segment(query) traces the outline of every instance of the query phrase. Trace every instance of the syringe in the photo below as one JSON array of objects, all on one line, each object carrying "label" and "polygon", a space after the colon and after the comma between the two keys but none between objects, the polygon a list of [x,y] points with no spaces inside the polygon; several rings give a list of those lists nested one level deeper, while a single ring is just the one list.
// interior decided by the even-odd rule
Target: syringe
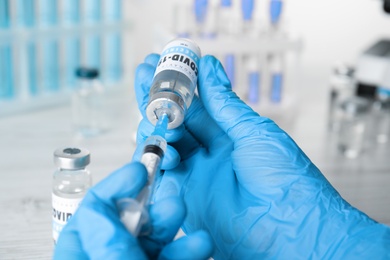
[{"label": "syringe", "polygon": [[153,193],[156,174],[160,171],[161,163],[165,152],[167,144],[164,138],[168,123],[168,117],[166,113],[159,117],[159,118],[154,131],[150,137],[146,141],[141,159],[141,163],[146,167],[148,175],[148,179],[146,184],[139,194],[135,199],[131,198],[121,199],[117,204],[120,214],[120,218],[123,223],[131,234],[136,237],[140,234],[142,226],[146,224],[149,220],[149,216],[148,211],[149,205],[153,203]]},{"label": "syringe", "polygon": [[148,222],[148,207],[152,202],[156,174],[159,172],[161,163],[167,146],[165,135],[167,129],[174,129],[180,126],[183,122],[188,109],[192,101],[197,83],[198,68],[200,57],[200,50],[196,43],[188,39],[175,39],[167,44],[164,48],[157,66],[149,95],[149,102],[146,108],[146,114],[149,121],[156,127],[152,134],[146,141],[141,161],[146,167],[148,174],[148,180],[145,186],[135,199],[129,198],[118,201],[118,206],[121,220],[127,228],[134,236],[138,236],[143,225]]}]

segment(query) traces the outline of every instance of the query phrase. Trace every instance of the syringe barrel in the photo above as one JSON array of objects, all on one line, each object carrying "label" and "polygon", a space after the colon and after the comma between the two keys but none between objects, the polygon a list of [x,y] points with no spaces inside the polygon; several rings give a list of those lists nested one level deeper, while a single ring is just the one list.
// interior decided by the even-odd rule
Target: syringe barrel
[{"label": "syringe barrel", "polygon": [[165,139],[160,136],[153,135],[146,140],[144,149],[143,154],[141,158],[141,163],[146,167],[148,174],[148,181],[147,185],[149,190],[148,195],[147,203],[149,204],[153,195],[154,186],[154,182],[156,175],[160,170],[161,164],[166,148],[167,144]]},{"label": "syringe barrel", "polygon": [[173,129],[181,125],[184,120],[185,115],[192,101],[197,83],[199,61],[201,56],[200,49],[194,41],[184,38],[179,38],[168,43],[164,48],[157,66],[149,95],[150,99],[146,111],[148,120],[154,125],[157,123],[159,117],[165,112],[168,116],[169,120],[168,125],[168,129]]}]

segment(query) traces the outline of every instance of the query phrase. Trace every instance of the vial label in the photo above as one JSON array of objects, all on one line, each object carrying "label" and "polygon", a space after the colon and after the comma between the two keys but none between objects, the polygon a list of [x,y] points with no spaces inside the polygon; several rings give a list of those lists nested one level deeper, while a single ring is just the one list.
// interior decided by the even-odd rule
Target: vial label
[{"label": "vial label", "polygon": [[55,244],[61,231],[68,221],[73,215],[80,204],[82,200],[82,198],[71,199],[58,197],[54,194],[52,194],[52,225],[53,237]]},{"label": "vial label", "polygon": [[184,74],[191,80],[195,86],[197,82],[198,66],[200,58],[200,50],[196,45],[189,41],[183,41],[179,40],[177,41],[173,41],[165,47],[162,53],[156,69],[155,76],[162,71],[167,70],[173,70],[178,71]]}]

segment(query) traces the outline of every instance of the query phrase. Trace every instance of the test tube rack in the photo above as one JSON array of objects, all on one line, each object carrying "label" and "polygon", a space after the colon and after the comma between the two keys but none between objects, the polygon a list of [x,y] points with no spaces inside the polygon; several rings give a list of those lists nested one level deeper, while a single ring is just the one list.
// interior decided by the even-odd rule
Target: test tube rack
[{"label": "test tube rack", "polygon": [[[282,26],[275,30],[263,24],[256,29],[252,21],[252,27],[248,29],[248,23],[240,22],[241,16],[229,16],[229,19],[236,19],[237,22],[229,33],[220,29],[220,22],[214,22],[214,25],[198,24],[193,10],[194,1],[172,0],[167,2],[173,5],[171,9],[176,11],[173,16],[170,28],[165,28],[157,24],[154,31],[156,51],[161,50],[164,44],[176,37],[187,37],[192,39],[198,44],[202,51],[202,55],[209,54],[216,56],[222,63],[231,81],[233,90],[256,111],[262,115],[270,117],[286,128],[292,125],[297,107],[297,92],[296,87],[299,80],[299,66],[300,56],[303,49],[303,39],[299,36],[295,36]],[[281,65],[284,75],[283,93],[279,100],[272,100],[271,85],[271,76],[273,68],[269,61],[276,55],[282,55],[285,63]],[[262,78],[257,80],[262,82],[254,99],[249,87],[250,83],[249,71],[257,73]],[[234,57],[235,63],[234,78],[230,78],[229,69],[225,63],[227,55]],[[185,26],[179,23],[180,17],[187,17]],[[218,0],[218,7],[214,2],[214,8],[221,8]],[[253,66],[253,58],[258,65]],[[213,0],[208,2],[213,5]],[[208,18],[204,18],[206,23]]]},{"label": "test tube rack", "polygon": [[[90,66],[86,60],[86,53],[88,49],[86,42],[89,37],[97,37],[101,43],[98,55],[101,63],[98,69],[101,71],[100,78],[105,86],[110,89],[114,89],[125,84],[130,81],[130,73],[122,73],[123,71],[128,70],[131,65],[131,44],[129,41],[133,27],[133,21],[124,18],[116,20],[108,20],[102,19],[93,23],[89,23],[81,22],[65,26],[64,24],[59,22],[53,25],[47,26],[41,26],[35,25],[30,27],[20,26],[11,26],[7,28],[0,28],[0,46],[11,46],[11,64],[4,64],[7,66],[11,66],[13,85],[12,95],[8,97],[0,97],[0,116],[5,116],[40,108],[58,105],[68,102],[75,88],[75,83],[70,84],[66,79],[66,65],[64,61],[67,54],[65,50],[66,40],[71,39],[79,39],[80,57],[76,57],[78,66]],[[42,73],[42,64],[44,44],[47,40],[57,42],[57,47],[58,70],[54,73],[58,73],[58,86],[52,89],[44,89],[42,85],[44,80]],[[109,76],[107,70],[106,60],[110,58],[110,50],[108,48],[112,46],[108,38],[115,34],[119,36],[122,43],[118,46],[121,57],[122,48],[126,53],[127,60],[117,60],[120,72],[115,78]],[[34,76],[36,80],[35,89],[31,89],[30,75],[32,66],[34,70]],[[35,46],[34,52],[34,59],[32,65],[30,54],[28,48],[29,44]],[[126,50],[121,47],[126,46]]]}]

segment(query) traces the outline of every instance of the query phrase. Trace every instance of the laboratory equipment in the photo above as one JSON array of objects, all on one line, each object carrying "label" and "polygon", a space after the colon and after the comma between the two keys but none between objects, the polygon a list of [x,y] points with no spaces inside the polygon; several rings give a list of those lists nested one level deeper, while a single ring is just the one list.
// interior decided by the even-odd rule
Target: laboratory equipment
[{"label": "laboratory equipment", "polygon": [[141,191],[135,199],[129,198],[122,199],[118,201],[117,206],[120,213],[120,218],[121,220],[128,230],[133,236],[137,236],[143,233],[150,233],[150,226],[148,226],[149,217],[148,214],[149,205],[153,203],[153,194],[156,175],[160,170],[161,164],[166,148],[167,144],[164,138],[167,127],[168,119],[167,114],[162,114],[156,126],[156,130],[146,141],[141,159],[141,163],[146,167],[148,174],[148,179],[145,187]]},{"label": "laboratory equipment", "polygon": [[258,57],[254,56],[255,57],[248,57],[247,67],[248,75],[248,84],[249,88],[248,95],[248,99],[249,103],[253,104],[257,104],[260,100],[261,88],[261,77],[259,65]]},{"label": "laboratory equipment", "polygon": [[271,74],[270,95],[270,99],[272,103],[280,103],[282,99],[283,86],[284,76],[284,57],[282,53],[273,53],[270,57],[270,68]]},{"label": "laboratory equipment", "polygon": [[201,24],[203,25],[199,36],[207,39],[211,39],[217,36],[218,24],[218,22],[219,0],[208,0],[208,3],[203,23]]},{"label": "laboratory equipment", "polygon": [[283,4],[282,0],[270,0],[270,17],[271,25],[275,27],[278,26],[279,23],[281,18]]},{"label": "laboratory equipment", "polygon": [[341,152],[348,158],[356,158],[363,152],[366,135],[366,132],[369,109],[370,109],[370,103],[367,99],[359,97],[351,97],[341,102],[338,107],[340,116],[340,126],[338,138],[338,147]]},{"label": "laboratory equipment", "polygon": [[150,97],[146,112],[147,117],[150,122],[155,125],[162,114],[167,114],[169,120],[168,125],[168,129],[172,129],[177,127],[183,123],[185,115],[191,103],[197,85],[198,69],[199,60],[201,56],[200,49],[194,41],[184,38],[179,38],[171,41],[164,47],[155,72],[149,96]]},{"label": "laboratory equipment", "polygon": [[194,3],[194,11],[197,28],[198,33],[201,34],[206,17],[207,13],[207,9],[209,4],[209,0],[195,0]]},{"label": "laboratory equipment", "polygon": [[[63,61],[64,81],[66,82],[62,83],[69,88],[75,88],[77,80],[76,76],[74,72],[80,66],[81,44],[81,38],[77,35],[70,35],[64,39],[64,51],[63,55],[64,63]],[[79,25],[80,21],[80,0],[67,0],[62,2],[62,23],[65,27],[70,29],[75,27]]]},{"label": "laboratory equipment", "polygon": [[390,89],[390,39],[381,39],[373,44],[360,55],[357,62],[356,69],[356,78],[358,86],[358,94],[369,96],[373,99],[377,88],[378,87]]},{"label": "laboratory equipment", "polygon": [[191,21],[188,17],[188,14],[191,13],[190,11],[192,7],[190,1],[181,1],[181,2],[176,5],[175,4],[174,11],[175,15],[174,16],[173,26],[173,30],[175,33],[176,37],[185,38],[186,38],[190,37],[191,27]]},{"label": "laboratory equipment", "polygon": [[[17,80],[17,84],[19,87],[17,95],[25,99],[31,96],[35,96],[39,93],[38,87],[37,76],[38,72],[37,55],[37,46],[36,42],[30,39],[26,39],[26,41],[19,41],[20,47],[18,67],[19,74]],[[22,29],[26,30],[34,28],[36,22],[35,7],[34,0],[19,0],[15,3],[16,7],[15,25]]]},{"label": "laboratory equipment", "polygon": [[[91,33],[86,35],[84,39],[85,51],[84,64],[91,67],[98,68],[100,71],[101,65],[101,36],[97,33]],[[101,0],[85,0],[83,3],[83,19],[85,24],[91,26],[99,24],[102,15]]]},{"label": "laboratory equipment", "polygon": [[[42,87],[45,92],[58,92],[60,88],[59,61],[59,51],[58,40],[56,37],[48,36],[41,40],[40,48],[41,72],[40,71],[41,77]],[[56,0],[38,0],[38,9],[39,25],[44,30],[52,28],[56,26],[58,19],[58,8]]]},{"label": "laboratory equipment", "polygon": [[[12,52],[12,47],[11,42],[0,42],[0,99],[9,99],[13,98],[15,90],[14,87],[13,71]],[[10,4],[9,0],[0,0],[0,32],[3,30],[10,30]]]},{"label": "laboratory equipment", "polygon": [[244,24],[243,25],[243,29],[247,31],[250,30],[251,30],[252,24],[252,18],[254,7],[254,0],[243,0],[241,1],[242,15]]},{"label": "laboratory equipment", "polygon": [[[122,60],[122,38],[119,32],[110,32],[105,35],[104,56],[105,66],[105,81],[107,84],[114,83],[118,82],[121,77],[122,71],[122,66],[121,68]],[[121,0],[111,0],[109,1],[105,1],[104,12],[105,16],[105,20],[109,23],[118,23],[121,19],[122,15],[121,10]]]},{"label": "laboratory equipment", "polygon": [[374,143],[384,144],[388,142],[390,137],[390,89],[378,88],[377,93],[377,97],[372,106],[371,118],[372,120],[371,125],[373,126],[371,130]]},{"label": "laboratory equipment", "polygon": [[339,124],[340,120],[336,114],[337,108],[343,101],[355,95],[356,88],[354,74],[354,68],[344,63],[340,63],[335,65],[330,80],[330,95],[329,99],[328,122],[328,129],[332,132],[337,132],[339,129]]},{"label": "laboratory equipment", "polygon": [[98,78],[100,72],[96,69],[83,67],[76,70],[76,74],[78,78],[78,84],[73,93],[72,100],[72,110],[73,126],[77,133],[84,137],[90,137],[98,135],[107,129],[106,120],[105,93],[104,87]]},{"label": "laboratory equipment", "polygon": [[390,0],[383,0],[383,9],[386,13],[390,13]]},{"label": "laboratory equipment", "polygon": [[90,161],[90,152],[86,149],[70,147],[66,147],[55,150],[54,155],[54,163],[58,168],[54,173],[52,187],[52,222],[54,243],[56,243],[59,235],[61,231],[72,216],[80,204],[87,191],[92,186],[92,180],[91,173],[86,168]]}]

